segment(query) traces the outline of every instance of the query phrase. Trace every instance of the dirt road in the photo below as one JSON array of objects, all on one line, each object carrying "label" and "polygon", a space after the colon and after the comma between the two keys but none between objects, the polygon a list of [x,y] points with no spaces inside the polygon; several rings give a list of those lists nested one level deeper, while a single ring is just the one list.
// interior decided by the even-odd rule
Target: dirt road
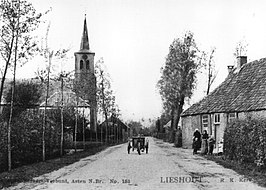
[{"label": "dirt road", "polygon": [[65,189],[74,190],[82,189],[86,190],[103,189],[143,189],[147,190],[160,189],[192,189],[205,189],[210,190],[217,189],[242,189],[240,190],[266,189],[256,185],[249,180],[244,178],[233,171],[222,167],[197,155],[192,155],[192,150],[187,149],[175,148],[172,144],[166,143],[160,140],[149,138],[150,146],[148,154],[144,153],[138,155],[136,151],[130,154],[127,153],[127,144],[111,147],[95,155],[83,159],[73,164],[56,171],[44,175],[34,179],[33,181],[19,184],[15,187],[7,188],[10,190],[21,190],[32,189],[36,190],[45,189],[58,190]]}]

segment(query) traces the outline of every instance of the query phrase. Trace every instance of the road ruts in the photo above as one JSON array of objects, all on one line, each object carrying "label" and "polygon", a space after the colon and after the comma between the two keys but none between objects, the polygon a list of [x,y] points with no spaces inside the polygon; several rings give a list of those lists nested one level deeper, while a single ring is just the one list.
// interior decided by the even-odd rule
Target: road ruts
[{"label": "road ruts", "polygon": [[234,171],[222,167],[197,155],[192,155],[192,150],[173,147],[173,144],[166,143],[162,141],[149,137],[149,154],[144,152],[140,155],[135,151],[127,154],[127,144],[118,145],[107,149],[95,155],[87,157],[75,163],[50,173],[34,178],[32,182],[21,183],[16,186],[8,188],[10,190],[26,190],[30,189],[35,190],[45,189],[58,190],[77,190],[82,189],[86,190],[103,189],[141,189],[145,190],[168,189],[179,189],[183,190],[206,189],[210,190],[217,189],[239,189],[243,190],[248,189],[264,189],[253,183],[248,181],[238,181],[243,178]]}]

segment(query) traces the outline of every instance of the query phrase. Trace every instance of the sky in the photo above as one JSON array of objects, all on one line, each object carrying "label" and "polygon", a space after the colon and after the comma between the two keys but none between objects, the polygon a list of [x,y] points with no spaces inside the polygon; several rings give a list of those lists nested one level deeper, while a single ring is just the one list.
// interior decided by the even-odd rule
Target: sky
[{"label": "sky", "polygon": [[[170,45],[175,38],[182,37],[186,31],[192,31],[199,49],[209,52],[213,46],[217,49],[214,55],[215,68],[218,72],[217,77],[213,85],[212,90],[220,84],[227,77],[227,65],[235,65],[235,59],[233,55],[237,42],[245,40],[248,44],[247,52],[248,62],[266,57],[266,1],[260,0],[156,0],[47,0],[30,0],[38,11],[44,12],[52,6],[52,11],[45,18],[48,22],[41,25],[40,29],[36,32],[39,37],[44,37],[47,25],[50,20],[51,25],[49,35],[49,46],[54,49],[70,47],[69,58],[62,63],[62,69],[68,71],[74,70],[74,52],[79,51],[84,18],[86,13],[90,47],[95,54],[95,62],[102,57],[112,79],[112,86],[124,120],[138,120],[159,117],[162,111],[162,103],[156,84],[160,77],[160,69],[164,64]],[[206,94],[206,76],[203,72],[198,75],[197,84],[193,97],[185,106],[186,107],[200,100]],[[36,69],[42,66],[42,62],[34,60],[18,70],[20,78],[33,76]]]}]

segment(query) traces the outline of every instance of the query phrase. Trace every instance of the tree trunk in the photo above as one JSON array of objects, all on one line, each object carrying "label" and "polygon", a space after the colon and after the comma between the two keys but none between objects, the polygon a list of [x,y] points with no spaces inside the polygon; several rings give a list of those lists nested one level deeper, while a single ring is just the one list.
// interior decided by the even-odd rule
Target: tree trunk
[{"label": "tree trunk", "polygon": [[[108,142],[108,129],[109,129],[109,124],[108,124],[108,115],[107,115],[107,111],[104,109],[105,122],[106,122],[106,144]],[[104,102],[104,99],[103,102]],[[106,106],[104,105],[104,106]],[[104,104],[104,103],[103,104]]]},{"label": "tree trunk", "polygon": [[90,134],[90,142],[94,141],[93,140],[91,127],[90,125],[90,132],[89,130]]},{"label": "tree trunk", "polygon": [[211,72],[211,67],[210,62],[209,60],[208,67],[208,79],[207,86],[207,90],[206,94],[208,95],[210,91],[211,83],[211,77],[212,79]]},{"label": "tree trunk", "polygon": [[82,126],[83,124],[83,150],[85,150],[85,125],[84,112],[84,107],[83,110],[83,119],[82,122],[83,120]]},{"label": "tree trunk", "polygon": [[2,98],[4,86],[5,81],[6,77],[7,71],[9,64],[11,56],[12,51],[11,53],[11,50],[9,54],[10,54],[10,57],[9,55],[8,60],[6,62],[5,68],[1,81],[0,96],[0,103],[2,103]]},{"label": "tree trunk", "polygon": [[178,128],[178,124],[180,119],[181,113],[182,113],[184,104],[185,96],[181,96],[181,98],[178,108],[177,116],[176,129]]},{"label": "tree trunk", "polygon": [[61,133],[60,148],[60,155],[63,156],[63,150],[64,134],[64,125],[63,121],[64,123],[63,114],[63,105],[64,107],[63,102],[63,77],[61,74]]},{"label": "tree trunk", "polygon": [[7,71],[9,66],[12,53],[14,41],[15,38],[14,31],[12,31],[12,38],[10,44],[10,48],[8,53],[8,57],[6,62],[4,71],[1,81],[0,96],[0,103],[2,103],[2,98],[4,87],[4,85],[6,77]]},{"label": "tree trunk", "polygon": [[49,56],[48,54],[49,58],[47,59],[49,59],[47,78],[47,85],[45,101],[45,105],[43,121],[42,128],[42,161],[45,161],[46,157],[45,159],[45,132],[47,120],[46,112],[48,103],[49,90],[50,74],[51,61],[53,54],[53,52],[48,52]]},{"label": "tree trunk", "polygon": [[[97,143],[98,141],[98,128],[97,130],[98,127],[97,122],[95,117],[94,119],[93,122],[94,120],[93,127],[95,125],[95,131],[96,137],[95,138]],[[93,113],[96,114],[95,112],[97,111],[95,110],[94,109]],[[94,116],[95,116],[95,115],[94,114]],[[95,124],[95,123],[96,123],[97,124]]]},{"label": "tree trunk", "polygon": [[117,143],[119,143],[119,127],[117,123],[116,127],[117,125]]},{"label": "tree trunk", "polygon": [[53,51],[50,52],[48,48],[48,37],[50,26],[50,22],[49,24],[46,33],[46,46],[45,53],[48,54],[48,60],[47,77],[47,86],[46,90],[45,105],[43,121],[42,128],[42,161],[45,161],[46,157],[45,159],[45,131],[47,122],[46,113],[48,101],[49,91],[50,74],[51,63],[53,55]]},{"label": "tree trunk", "polygon": [[178,127],[178,125],[180,118],[183,108],[185,96],[183,94],[180,99],[177,103],[177,106],[173,109],[172,114],[173,112],[171,126],[170,141],[171,143],[175,141],[175,132]]},{"label": "tree trunk", "polygon": [[211,51],[208,63],[208,79],[207,88],[207,92],[206,94],[208,95],[210,91],[210,88],[214,79],[215,79],[215,76],[213,76],[212,67],[211,69],[212,63],[213,55],[215,51],[215,49],[211,49],[213,50]]},{"label": "tree trunk", "polygon": [[168,137],[168,141],[171,143],[175,142],[174,141],[174,137],[177,119],[177,110],[175,107],[174,110],[172,112],[171,126]]},{"label": "tree trunk", "polygon": [[76,95],[76,116],[75,121],[74,136],[74,142],[75,154],[77,150],[77,134],[78,120],[78,105],[79,99],[78,101],[79,98],[77,94]]},{"label": "tree trunk", "polygon": [[[7,71],[9,66],[12,53],[12,52],[14,41],[15,36],[14,35],[14,31],[12,31],[12,37],[10,45],[10,49],[8,54],[8,58],[6,62],[5,68],[1,81],[0,98],[0,103],[2,103],[2,97],[4,88],[4,84],[6,77]],[[7,142],[8,158],[8,171],[12,170],[11,169],[11,125],[7,124]]]},{"label": "tree trunk", "polygon": [[[15,51],[15,61],[14,65],[13,82],[12,91],[10,110],[10,114],[8,124],[8,171],[10,171],[12,166],[11,151],[12,153],[11,146],[11,129],[12,119],[14,103],[15,86],[15,84],[16,78],[15,80],[16,74],[16,50]],[[17,49],[18,48],[14,48],[16,49]],[[17,42],[16,43],[17,45]]]},{"label": "tree trunk", "polygon": [[[18,28],[16,32],[15,50],[14,66],[13,77],[13,82],[12,93],[10,109],[10,115],[8,125],[8,171],[10,171],[12,167],[12,158],[11,141],[11,130],[12,118],[14,103],[15,87],[16,79],[16,75],[17,57],[18,39]],[[17,26],[19,29],[19,17],[18,15]],[[19,11],[18,14],[20,14],[20,9],[17,11]],[[20,3],[19,1],[19,5],[20,7]]]},{"label": "tree trunk", "polygon": [[103,143],[103,126],[101,124],[101,143]]},{"label": "tree trunk", "polygon": [[170,130],[168,135],[167,133],[167,139],[170,143],[171,142],[173,141],[173,137],[175,122],[176,122],[175,115],[176,111],[174,110],[177,108],[173,107],[172,106],[171,115],[171,125]]}]

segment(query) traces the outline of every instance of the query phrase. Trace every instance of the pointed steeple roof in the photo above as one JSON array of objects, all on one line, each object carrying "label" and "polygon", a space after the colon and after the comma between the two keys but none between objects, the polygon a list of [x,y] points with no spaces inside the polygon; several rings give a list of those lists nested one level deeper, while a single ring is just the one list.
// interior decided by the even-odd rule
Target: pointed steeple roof
[{"label": "pointed steeple roof", "polygon": [[88,33],[86,19],[86,13],[85,15],[84,24],[82,36],[80,48],[80,50],[90,50],[89,43]]}]

